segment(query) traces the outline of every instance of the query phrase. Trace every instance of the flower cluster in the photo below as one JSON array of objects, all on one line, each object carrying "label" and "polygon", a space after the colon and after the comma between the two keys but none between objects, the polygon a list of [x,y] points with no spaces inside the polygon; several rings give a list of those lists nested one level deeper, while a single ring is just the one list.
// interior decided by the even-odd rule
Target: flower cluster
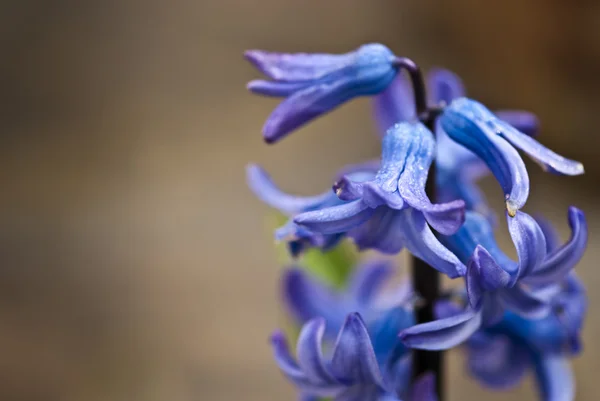
[{"label": "flower cluster", "polygon": [[[382,44],[367,44],[348,54],[284,54],[252,50],[245,57],[270,79],[251,81],[247,87],[255,93],[285,98],[266,121],[263,131],[266,142],[274,143],[308,122],[359,96],[373,96],[374,114],[381,137],[381,157],[342,168],[331,181],[332,187],[315,196],[296,196],[283,192],[260,166],[252,164],[247,167],[248,184],[257,197],[286,216],[289,221],[275,231],[275,239],[285,242],[292,257],[300,260],[307,252],[327,252],[349,238],[359,250],[372,249],[392,256],[404,249],[442,274],[464,282],[464,290],[444,291],[435,305],[436,321],[416,321],[420,302],[419,282],[392,283],[394,268],[390,261],[375,260],[359,263],[340,289],[314,276],[307,268],[296,266],[284,270],[281,286],[284,304],[300,329],[294,356],[282,331],[274,334],[271,339],[276,362],[285,376],[295,385],[302,399],[330,398],[342,401],[410,400],[415,401],[437,400],[434,372],[420,374],[414,370],[415,350],[445,350],[462,344],[467,354],[467,370],[478,382],[492,389],[506,389],[518,384],[527,371],[534,371],[541,401],[573,401],[574,383],[567,360],[581,351],[580,336],[586,310],[586,293],[572,270],[584,255],[588,235],[585,214],[573,206],[567,211],[571,237],[562,245],[548,222],[523,212],[531,188],[528,173],[519,151],[525,153],[548,172],[563,175],[582,175],[583,166],[546,148],[536,140],[540,124],[532,113],[505,109],[494,112],[467,96],[459,78],[447,70],[435,69],[424,80],[418,67],[409,59],[398,57]],[[488,173],[494,176],[504,193],[506,223],[518,260],[513,260],[496,242],[494,229],[499,223],[476,182]],[[409,79],[400,73],[406,69]]]}]

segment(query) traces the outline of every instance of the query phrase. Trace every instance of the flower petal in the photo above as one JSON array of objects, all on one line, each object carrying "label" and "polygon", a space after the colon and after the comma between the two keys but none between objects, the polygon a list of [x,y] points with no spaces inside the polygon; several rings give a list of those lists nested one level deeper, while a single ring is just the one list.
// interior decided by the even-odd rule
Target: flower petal
[{"label": "flower petal", "polygon": [[277,187],[266,171],[256,164],[249,164],[246,169],[248,185],[257,197],[270,206],[286,214],[291,215],[304,211],[315,209],[321,206],[336,202],[336,197],[334,191],[328,191],[322,194],[316,196],[304,197],[290,195],[283,192]]},{"label": "flower petal", "polygon": [[425,373],[417,378],[413,385],[410,401],[437,401],[438,399],[435,389],[435,375],[432,373]]},{"label": "flower petal", "polygon": [[538,355],[535,361],[535,365],[536,381],[539,393],[543,401],[573,401],[575,398],[575,382],[570,364],[567,358],[563,356],[554,354],[546,354],[542,355]]},{"label": "flower petal", "polygon": [[402,74],[398,74],[396,78],[392,82],[387,89],[373,99],[373,110],[378,126],[380,135],[384,136],[387,130],[397,123],[414,119],[416,115],[411,84]]},{"label": "flower petal", "polygon": [[452,139],[473,152],[485,162],[500,184],[505,194],[507,208],[512,215],[525,204],[529,193],[529,178],[523,161],[516,150],[505,140],[497,135],[495,122],[499,120],[484,106],[474,101],[464,98],[459,98],[451,103],[444,111],[440,119],[441,124],[444,130]]},{"label": "flower petal", "polygon": [[247,85],[247,89],[253,93],[266,96],[279,97],[286,97],[291,95],[296,92],[305,88],[309,85],[305,82],[278,82],[262,80],[252,80]]},{"label": "flower petal", "polygon": [[467,366],[470,374],[483,385],[494,390],[506,390],[512,388],[520,383],[531,364],[527,350],[513,343],[507,336],[489,336],[485,346],[474,346],[469,343],[468,348]]},{"label": "flower petal", "polygon": [[484,292],[493,291],[506,286],[510,281],[510,274],[500,267],[487,250],[479,244],[475,250],[467,265],[467,273],[465,279],[469,303],[473,309],[480,308]]},{"label": "flower petal", "polygon": [[560,247],[560,238],[555,228],[551,222],[545,218],[540,215],[536,215],[534,218],[542,231],[546,240],[546,244],[547,254],[549,255],[553,252]]},{"label": "flower petal", "polygon": [[544,260],[546,256],[546,243],[545,238],[541,229],[534,219],[526,213],[520,211],[512,218],[507,212],[507,220],[509,232],[516,249],[519,261],[519,268],[518,277],[525,277],[535,270]]},{"label": "flower petal", "polygon": [[451,103],[455,99],[465,95],[465,89],[461,79],[457,75],[450,71],[445,69],[436,68],[429,71],[427,78],[427,82],[430,93],[430,98],[433,105],[438,106],[442,104],[447,105]]},{"label": "flower petal", "polygon": [[267,143],[274,143],[281,139],[296,129],[339,106],[353,97],[358,95],[353,89],[352,82],[347,79],[341,79],[336,81],[317,84],[296,92],[287,98],[276,107],[268,118],[263,128],[263,137]]},{"label": "flower petal", "polygon": [[371,217],[364,223],[348,232],[348,236],[353,239],[360,251],[371,249],[375,249],[383,253],[393,255],[398,253],[404,248],[404,237],[402,224],[400,215],[402,211],[391,209],[385,206],[381,206],[375,209]]},{"label": "flower petal", "polygon": [[388,366],[396,362],[408,354],[407,350],[398,337],[399,332],[415,324],[413,311],[400,306],[388,310],[379,316],[379,317],[368,324],[368,330],[376,357],[380,366]]},{"label": "flower petal", "polygon": [[361,383],[372,383],[382,387],[383,383],[381,374],[368,332],[358,312],[347,315],[346,321],[339,334],[334,347],[331,363],[332,372],[341,380],[349,380]]},{"label": "flower petal", "polygon": [[337,55],[329,54],[312,54],[302,53],[290,54],[264,51],[260,50],[249,50],[244,53],[245,58],[254,65],[257,69],[270,78],[279,81],[308,81],[318,79],[349,65],[354,61],[355,57],[353,53]]},{"label": "flower petal", "polygon": [[566,276],[579,262],[583,256],[587,245],[588,233],[587,223],[584,213],[580,210],[574,207],[570,207],[568,214],[569,223],[571,230],[571,237],[565,244],[551,253],[527,279],[527,283],[534,285],[543,285],[558,282]]},{"label": "flower petal", "polygon": [[422,213],[414,209],[408,208],[397,213],[398,218],[394,223],[397,229],[402,231],[404,245],[413,255],[426,262],[437,270],[452,278],[463,276],[466,271],[465,265],[451,252],[443,245],[439,241],[428,226]]},{"label": "flower petal", "polygon": [[301,324],[313,319],[320,317],[324,318],[326,322],[326,332],[327,336],[334,338],[341,327],[344,321],[346,315],[353,307],[352,305],[345,303],[325,285],[312,278],[308,273],[299,268],[292,268],[285,271],[282,278],[282,294],[285,305],[294,318]]},{"label": "flower petal", "polygon": [[434,156],[435,146],[433,135],[423,124],[413,124],[411,132],[401,131],[404,138],[404,142],[410,146],[409,150],[404,159],[404,165],[397,184],[400,195],[410,206],[423,212],[429,224],[441,234],[450,235],[457,231],[464,221],[465,215],[465,205],[463,200],[457,200],[443,204],[433,204],[425,192],[425,188],[429,170]]},{"label": "flower petal", "polygon": [[304,394],[310,394],[323,397],[331,397],[340,393],[345,387],[336,381],[327,383],[321,382],[316,383],[308,379],[305,374],[298,365],[290,353],[288,345],[282,332],[276,332],[271,337],[271,343],[273,348],[275,360],[279,368],[286,377]]},{"label": "flower petal", "polygon": [[443,319],[417,325],[405,330],[400,333],[400,337],[405,345],[411,348],[430,350],[443,350],[451,348],[467,340],[481,325],[481,311],[470,309],[470,308],[459,314]]},{"label": "flower petal", "polygon": [[583,164],[577,161],[571,160],[559,155],[542,145],[533,138],[522,133],[510,126],[510,125],[498,120],[495,128],[499,134],[513,145],[526,153],[546,171],[557,174],[570,175],[580,175],[584,173],[584,169]]},{"label": "flower petal", "polygon": [[345,232],[367,221],[373,215],[374,210],[365,205],[361,200],[358,200],[344,204],[299,214],[294,219],[295,223],[306,227],[312,231],[318,232],[324,234],[331,234]]},{"label": "flower petal", "polygon": [[497,117],[526,135],[532,137],[536,137],[539,130],[539,121],[535,114],[520,110],[499,110],[495,112]]},{"label": "flower petal", "polygon": [[381,290],[383,285],[389,280],[394,271],[393,265],[392,261],[386,260],[378,260],[365,263],[357,268],[353,275],[349,284],[348,292],[353,299],[359,304],[366,305],[372,302]]},{"label": "flower petal", "polygon": [[335,380],[328,371],[323,360],[322,347],[321,343],[325,329],[325,319],[321,318],[317,318],[307,322],[302,328],[298,338],[296,351],[299,366],[303,371],[309,381],[316,382],[332,382]]}]

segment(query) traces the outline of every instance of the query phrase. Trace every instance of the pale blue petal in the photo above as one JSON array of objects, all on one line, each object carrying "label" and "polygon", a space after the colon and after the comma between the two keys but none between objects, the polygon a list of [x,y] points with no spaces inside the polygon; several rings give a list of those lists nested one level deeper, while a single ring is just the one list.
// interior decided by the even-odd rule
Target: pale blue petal
[{"label": "pale blue petal", "polygon": [[306,323],[302,328],[297,341],[297,348],[296,352],[299,366],[303,371],[309,381],[316,382],[331,382],[335,380],[327,370],[323,359],[323,355],[321,345],[326,323],[324,318],[316,318]]},{"label": "pale blue petal", "polygon": [[249,164],[246,169],[248,185],[258,198],[270,206],[286,214],[291,215],[301,212],[314,209],[335,202],[336,197],[334,191],[328,191],[319,195],[306,197],[290,195],[281,191],[272,180],[266,171],[256,164]]},{"label": "pale blue petal", "polygon": [[509,232],[516,249],[519,262],[519,268],[518,277],[525,277],[535,270],[544,260],[546,256],[546,242],[542,230],[534,219],[526,213],[520,211],[513,217],[507,214],[507,220]]},{"label": "pale blue petal", "polygon": [[335,344],[331,364],[331,369],[337,378],[344,381],[348,380],[363,383],[372,383],[383,387],[383,381],[369,335],[360,315],[356,313],[348,314],[346,321],[339,334]]},{"label": "pale blue petal", "polygon": [[360,200],[358,200],[341,205],[308,212],[297,215],[294,219],[295,223],[306,227],[310,230],[324,234],[334,234],[348,231],[368,220],[375,212]]},{"label": "pale blue petal", "polygon": [[547,354],[543,355],[538,355],[535,361],[535,373],[536,381],[539,393],[543,401],[574,401],[576,392],[575,389],[575,382],[572,370],[569,362],[567,358],[563,356],[554,354]]},{"label": "pale blue petal", "polygon": [[461,313],[447,318],[421,324],[412,327],[401,332],[400,337],[405,345],[411,348],[430,350],[443,350],[451,348],[460,344],[467,340],[481,325],[481,311],[468,309]]}]

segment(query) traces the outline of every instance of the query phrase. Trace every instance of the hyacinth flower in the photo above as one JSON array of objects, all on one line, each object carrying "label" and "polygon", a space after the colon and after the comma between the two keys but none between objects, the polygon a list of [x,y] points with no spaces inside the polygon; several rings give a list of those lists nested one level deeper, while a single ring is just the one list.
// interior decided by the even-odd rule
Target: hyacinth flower
[{"label": "hyacinth flower", "polygon": [[341,205],[321,208],[297,215],[294,219],[295,223],[322,234],[332,234],[345,233],[353,239],[360,249],[372,248],[388,254],[395,254],[405,247],[414,255],[425,261],[435,268],[451,277],[457,277],[464,274],[465,266],[447,249],[436,238],[429,226],[444,234],[453,234],[464,221],[464,201],[458,200],[443,204],[432,204],[425,192],[425,185],[435,149],[434,136],[422,123],[400,123],[389,129],[383,140],[381,167],[372,180],[359,182],[352,180],[352,176],[344,176],[334,186],[337,196],[348,203]]},{"label": "hyacinth flower", "polygon": [[[335,247],[344,236],[341,234],[323,234],[314,232],[293,222],[293,217],[301,213],[326,207],[340,205],[346,203],[338,198],[333,191],[329,189],[320,194],[312,196],[297,196],[285,193],[275,184],[267,172],[258,165],[251,164],[246,167],[248,185],[257,197],[267,204],[291,218],[286,224],[275,231],[275,240],[280,241],[287,241],[289,252],[295,258],[308,249],[315,247],[325,251]],[[337,176],[348,175],[357,181],[369,179],[374,175],[380,163],[372,161],[346,167]]]},{"label": "hyacinth flower", "polygon": [[570,207],[568,214],[571,236],[565,244],[549,252],[545,237],[550,236],[554,242],[553,235],[544,232],[538,223],[528,215],[520,211],[513,217],[507,216],[509,231],[517,252],[518,262],[512,260],[502,252],[496,243],[489,222],[481,216],[470,212],[464,225],[459,232],[444,242],[461,258],[469,258],[465,280],[469,303],[465,311],[446,319],[442,319],[418,325],[403,331],[401,337],[406,345],[413,348],[436,350],[447,349],[463,342],[481,326],[488,327],[498,323],[507,309],[523,317],[532,319],[541,318],[549,314],[552,308],[551,299],[555,297],[562,281],[582,258],[587,242],[587,224],[584,214],[578,208]]},{"label": "hyacinth flower", "polygon": [[275,359],[282,373],[297,387],[302,399],[315,399],[325,397],[338,401],[389,401],[400,400],[404,393],[413,393],[403,400],[418,401],[437,401],[434,391],[434,382],[432,376],[424,376],[410,389],[402,388],[410,374],[409,365],[405,363],[398,363],[393,372],[384,372],[378,363],[373,342],[359,313],[351,313],[347,317],[328,356],[323,354],[323,338],[326,323],[324,318],[317,318],[309,321],[303,326],[297,342],[295,359],[291,353],[284,335],[277,331],[271,338]]},{"label": "hyacinth flower", "polygon": [[[573,400],[575,396],[575,387],[569,359],[581,353],[581,341],[580,336],[587,307],[586,295],[582,285],[574,275],[570,274],[561,284],[560,291],[551,299],[552,309],[549,315],[540,319],[528,319],[509,311],[505,312],[501,321],[494,325],[477,331],[465,343],[467,370],[482,386],[495,390],[508,390],[519,384],[529,371],[534,371],[540,401],[560,401]],[[450,301],[442,301],[437,304],[437,313],[439,317],[448,317],[462,313],[460,306]]]},{"label": "hyacinth flower", "polygon": [[452,101],[443,111],[439,119],[441,126],[451,139],[467,148],[484,161],[498,181],[505,194],[506,208],[510,216],[515,216],[517,211],[523,207],[529,195],[529,177],[523,161],[516,149],[524,151],[546,171],[557,174],[570,175],[579,175],[584,173],[583,165],[579,162],[567,159],[553,152],[495,115],[479,102],[462,97]]},{"label": "hyacinth flower", "polygon": [[326,113],[355,97],[376,94],[386,89],[400,70],[408,61],[410,69],[415,66],[409,60],[397,58],[388,48],[380,44],[366,44],[351,52],[339,55],[327,54],[288,54],[268,52],[259,50],[251,50],[244,53],[247,59],[272,81],[255,80],[248,83],[248,89],[254,93],[269,96],[286,98],[271,114],[263,128],[264,139],[269,143],[275,142],[309,121]]}]

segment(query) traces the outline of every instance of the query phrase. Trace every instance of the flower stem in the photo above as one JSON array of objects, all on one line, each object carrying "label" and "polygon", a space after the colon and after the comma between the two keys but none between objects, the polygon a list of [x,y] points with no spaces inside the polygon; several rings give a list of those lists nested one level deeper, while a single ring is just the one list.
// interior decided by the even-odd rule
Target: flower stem
[{"label": "flower stem", "polygon": [[[419,296],[421,301],[415,307],[415,316],[418,324],[435,320],[434,311],[435,303],[440,296],[440,274],[425,262],[411,255],[412,264],[412,281],[414,290]],[[435,133],[435,120],[441,110],[427,108],[426,90],[422,74],[418,66],[412,60],[405,58],[397,58],[396,63],[400,68],[404,68],[408,71],[412,84],[416,111],[419,118],[431,131]],[[436,378],[436,390],[439,401],[444,401],[443,351],[413,350],[413,377],[415,378],[425,373],[434,373]],[[435,202],[435,182],[436,168],[434,160],[430,168],[425,190],[431,201]]]}]

